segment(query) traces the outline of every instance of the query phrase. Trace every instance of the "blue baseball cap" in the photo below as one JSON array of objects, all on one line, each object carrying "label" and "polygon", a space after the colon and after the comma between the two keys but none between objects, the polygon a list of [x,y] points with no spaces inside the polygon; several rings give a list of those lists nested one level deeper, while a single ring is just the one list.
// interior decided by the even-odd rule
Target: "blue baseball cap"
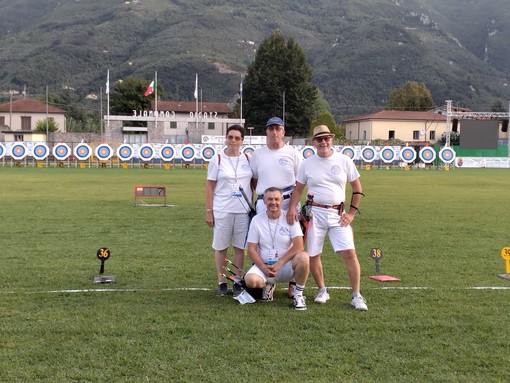
[{"label": "blue baseball cap", "polygon": [[272,117],[267,121],[266,126],[266,128],[271,125],[275,125],[284,126],[283,120],[278,117]]}]

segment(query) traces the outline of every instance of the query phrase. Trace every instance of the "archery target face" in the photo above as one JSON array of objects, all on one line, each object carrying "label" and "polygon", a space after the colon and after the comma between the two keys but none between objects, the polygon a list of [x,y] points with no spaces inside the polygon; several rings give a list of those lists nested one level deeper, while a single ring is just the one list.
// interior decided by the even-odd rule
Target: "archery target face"
[{"label": "archery target face", "polygon": [[133,148],[128,144],[121,144],[117,149],[117,157],[122,161],[128,161],[133,157],[134,153]]},{"label": "archery target face", "polygon": [[424,147],[420,150],[419,155],[420,159],[425,163],[429,163],[433,162],[436,158],[436,151],[429,147]]},{"label": "archery target face", "polygon": [[390,163],[394,161],[396,157],[396,153],[394,149],[391,147],[387,146],[382,149],[381,150],[379,154],[382,161],[386,163]]},{"label": "archery target face", "polygon": [[401,160],[407,163],[409,163],[413,162],[416,158],[416,151],[411,147],[403,147],[400,152],[400,156]]},{"label": "archery target face", "polygon": [[249,155],[250,156],[252,155],[255,150],[255,148],[253,146],[249,145],[245,146],[244,145],[244,149],[243,147],[242,152]]},{"label": "archery target face", "polygon": [[176,154],[175,150],[174,149],[171,145],[165,145],[160,148],[160,157],[165,161],[169,161],[173,160]]},{"label": "archery target face", "polygon": [[366,162],[370,163],[374,161],[376,156],[376,154],[375,149],[371,146],[365,146],[362,150],[361,152],[361,156],[364,162]]},{"label": "archery target face", "polygon": [[71,154],[71,150],[69,146],[65,143],[59,143],[53,147],[53,156],[58,160],[66,160]]},{"label": "archery target face", "polygon": [[92,150],[90,146],[86,143],[81,143],[75,147],[74,150],[74,156],[79,160],[83,161],[89,159],[92,154]]},{"label": "archery target face", "polygon": [[25,158],[27,154],[27,149],[25,145],[21,143],[20,143],[13,145],[11,148],[11,157],[16,160],[21,160]]},{"label": "archery target face", "polygon": [[204,147],[203,147],[201,152],[201,156],[204,161],[208,162],[215,156],[216,152],[215,148],[214,148],[211,146],[206,146]]},{"label": "archery target face", "polygon": [[452,148],[448,147],[444,147],[444,148],[440,150],[439,155],[440,159],[445,163],[450,163],[454,161],[455,160],[456,154],[455,152]]},{"label": "archery target face", "polygon": [[355,158],[355,152],[353,147],[349,146],[346,146],[342,148],[341,153],[342,154],[346,155],[352,159],[353,161]]},{"label": "archery target face", "polygon": [[113,155],[113,151],[110,145],[106,144],[99,144],[95,149],[95,154],[98,159],[102,161],[106,161],[110,159]]},{"label": "archery target face", "polygon": [[312,156],[316,154],[316,150],[315,147],[311,146],[305,146],[301,151],[301,152],[303,159],[305,159]]},{"label": "archery target face", "polygon": [[181,158],[185,161],[191,161],[196,157],[196,153],[194,147],[190,145],[186,145],[181,148]]},{"label": "archery target face", "polygon": [[37,160],[43,160],[47,158],[49,154],[49,150],[48,146],[44,143],[40,144],[38,144],[34,146],[33,151],[33,157]]},{"label": "archery target face", "polygon": [[139,157],[144,161],[148,161],[152,160],[155,155],[155,151],[151,144],[145,144],[141,146],[139,150]]}]

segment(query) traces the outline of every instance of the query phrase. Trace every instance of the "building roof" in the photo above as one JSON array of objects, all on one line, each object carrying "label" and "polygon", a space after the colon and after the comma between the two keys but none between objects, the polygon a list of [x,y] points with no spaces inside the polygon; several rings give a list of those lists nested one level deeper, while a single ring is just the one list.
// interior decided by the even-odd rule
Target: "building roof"
[{"label": "building roof", "polygon": [[[12,113],[46,113],[46,103],[33,99],[28,98],[19,99],[12,102]],[[48,113],[66,114],[66,111],[50,104],[48,104]],[[11,112],[11,101],[6,103],[0,104],[0,112]]]},{"label": "building roof", "polygon": [[344,123],[349,122],[353,122],[371,120],[393,120],[416,121],[429,121],[433,120],[438,121],[446,121],[447,118],[446,115],[430,112],[401,111],[389,110],[383,110],[378,112],[366,115],[364,115],[344,120]]},{"label": "building roof", "polygon": [[[168,101],[158,100],[158,111],[164,111],[185,112],[187,113],[196,111],[196,101]],[[212,113],[216,112],[220,114],[225,114],[233,112],[227,103],[202,102],[198,104],[198,110],[202,112]],[[151,105],[154,110],[154,101],[151,101]]]}]

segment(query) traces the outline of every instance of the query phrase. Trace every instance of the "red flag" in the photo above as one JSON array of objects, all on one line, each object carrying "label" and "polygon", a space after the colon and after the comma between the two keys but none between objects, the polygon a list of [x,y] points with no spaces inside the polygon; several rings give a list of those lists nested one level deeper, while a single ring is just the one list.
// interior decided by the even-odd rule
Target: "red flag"
[{"label": "red flag", "polygon": [[148,96],[153,93],[154,89],[154,80],[153,80],[148,87],[144,94],[144,96]]}]

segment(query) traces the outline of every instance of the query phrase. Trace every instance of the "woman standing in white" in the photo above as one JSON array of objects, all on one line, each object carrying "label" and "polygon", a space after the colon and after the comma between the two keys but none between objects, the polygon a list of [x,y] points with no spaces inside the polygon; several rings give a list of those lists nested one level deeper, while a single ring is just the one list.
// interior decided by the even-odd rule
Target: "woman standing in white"
[{"label": "woman standing in white", "polygon": [[[321,259],[321,255],[326,234],[328,234],[332,246],[335,252],[341,255],[345,263],[352,290],[352,297],[351,304],[358,310],[369,310],[360,292],[360,267],[355,248],[351,223],[355,217],[363,194],[358,172],[353,162],[348,156],[338,153],[332,149],[332,140],[334,136],[324,124],[314,128],[313,143],[317,151],[317,155],[307,158],[303,163],[298,173],[296,186],[291,198],[287,218],[288,222],[294,222],[298,218],[294,208],[299,201],[306,184],[308,188],[308,193],[312,193],[314,197],[312,205],[312,217],[307,230],[307,251],[310,256],[310,270],[319,289],[314,301],[318,303],[325,303],[330,298],[325,285]],[[345,209],[346,185],[348,181],[351,185],[353,193],[349,207]]]},{"label": "woman standing in white", "polygon": [[[239,125],[233,125],[227,128],[226,137],[226,148],[209,162],[206,185],[206,224],[214,229],[212,246],[215,251],[215,260],[218,279],[217,296],[225,296],[228,291],[227,282],[223,276],[228,249],[231,242],[234,250],[233,263],[242,269],[244,264],[244,252],[249,223],[248,213],[250,208],[240,191],[244,191],[248,200],[252,201],[252,191],[250,186],[252,175],[248,156],[240,151],[244,137],[244,128]],[[240,294],[242,289],[238,283],[234,283],[233,290],[234,297]],[[238,270],[237,282],[241,280],[240,270]]]}]

